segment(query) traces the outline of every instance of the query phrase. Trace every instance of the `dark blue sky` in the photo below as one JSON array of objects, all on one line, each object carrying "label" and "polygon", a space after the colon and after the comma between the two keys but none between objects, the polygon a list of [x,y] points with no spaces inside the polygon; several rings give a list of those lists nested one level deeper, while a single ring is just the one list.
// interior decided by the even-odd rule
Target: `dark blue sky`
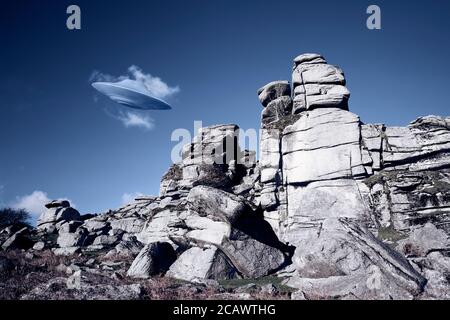
[{"label": "dark blue sky", "polygon": [[[170,141],[171,132],[176,128],[193,129],[193,120],[202,120],[205,125],[220,123],[236,123],[244,129],[258,128],[261,108],[255,90],[269,81],[291,78],[292,59],[300,53],[315,52],[323,54],[329,63],[338,65],[344,70],[351,95],[350,110],[360,115],[364,122],[404,125],[419,116],[430,114],[450,115],[448,101],[450,65],[450,1],[244,1],[240,0],[120,1],[56,1],[52,0],[2,2],[0,33],[1,46],[0,55],[0,205],[12,205],[20,198],[38,190],[46,193],[49,198],[69,197],[81,212],[98,212],[121,205],[123,194],[139,192],[157,194],[160,178],[170,163],[170,152],[175,143]],[[88,80],[94,70],[118,76],[124,74],[130,65],[136,65],[172,86],[179,86],[180,92],[171,99],[173,110],[168,112],[154,111],[150,113],[155,120],[155,128],[151,130],[125,126],[105,113],[104,106],[108,100],[98,99]],[[66,30],[66,9],[69,4],[80,5],[82,13],[82,31]],[[382,30],[371,31],[366,28],[366,7],[371,4],[380,5],[382,12]]]}]

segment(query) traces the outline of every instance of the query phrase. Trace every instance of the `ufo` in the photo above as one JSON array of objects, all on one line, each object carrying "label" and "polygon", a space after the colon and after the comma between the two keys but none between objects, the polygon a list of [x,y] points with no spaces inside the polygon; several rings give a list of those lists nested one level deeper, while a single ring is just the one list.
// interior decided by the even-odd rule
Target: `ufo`
[{"label": "ufo", "polygon": [[142,82],[136,80],[126,79],[118,82],[95,82],[91,84],[95,89],[117,103],[131,108],[143,110],[167,110],[171,109],[170,105],[164,101],[151,95],[149,91]]}]

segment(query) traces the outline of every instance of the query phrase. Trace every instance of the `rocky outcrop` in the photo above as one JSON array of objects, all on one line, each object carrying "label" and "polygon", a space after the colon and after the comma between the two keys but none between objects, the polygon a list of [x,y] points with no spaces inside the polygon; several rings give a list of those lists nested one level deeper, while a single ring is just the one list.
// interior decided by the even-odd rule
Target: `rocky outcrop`
[{"label": "rocky outcrop", "polygon": [[39,218],[37,222],[37,229],[49,232],[53,232],[58,228],[58,224],[64,223],[69,221],[78,220],[80,219],[80,215],[78,211],[71,207],[69,201],[65,200],[55,200],[45,205],[47,209]]},{"label": "rocky outcrop", "polygon": [[[141,196],[123,207],[97,215],[81,215],[63,199],[46,204],[48,210],[39,218],[37,230],[12,226],[0,231],[0,239],[3,251],[22,249],[29,255],[44,254],[49,248],[56,255],[64,255],[73,258],[96,257],[70,267],[72,277],[83,270],[117,279],[128,276],[128,281],[151,278],[158,275],[213,287],[220,287],[217,281],[239,278],[251,280],[268,276],[282,278],[283,284],[297,291],[289,296],[300,299],[424,299],[449,298],[450,248],[450,117],[427,116],[418,118],[406,127],[390,127],[383,124],[364,124],[356,114],[349,111],[349,93],[343,71],[338,67],[328,64],[322,55],[309,53],[295,57],[291,83],[285,80],[271,82],[256,91],[262,106],[258,162],[255,151],[242,150],[239,145],[239,127],[233,124],[205,127],[182,149],[182,161],[171,165],[162,178],[158,196]],[[240,294],[255,290],[257,285],[250,283],[235,291]],[[41,294],[52,281],[31,291],[31,297]],[[266,291],[276,295],[280,290],[271,283]],[[98,270],[91,270],[96,258],[99,263]]]},{"label": "rocky outcrop", "polygon": [[[295,58],[292,78],[293,92],[292,114],[271,119],[270,126],[263,121],[260,144],[260,160],[262,189],[259,200],[266,220],[272,225],[280,240],[296,247],[292,260],[295,270],[287,282],[312,296],[369,298],[412,297],[423,293],[427,280],[413,268],[414,263],[395,251],[391,242],[382,236],[387,233],[400,234],[415,225],[422,225],[426,221],[434,221],[442,230],[446,230],[446,185],[447,147],[449,130],[446,119],[432,116],[417,119],[408,128],[390,128],[383,125],[373,125],[363,124],[358,116],[348,111],[349,92],[345,87],[345,78],[341,69],[327,64],[322,56],[315,54],[304,54]],[[373,270],[377,270],[377,288],[373,290],[370,278]],[[427,188],[438,193],[432,196],[423,193]],[[267,109],[267,96],[262,102]],[[349,285],[356,280],[359,286]],[[429,175],[436,179],[425,179]],[[435,185],[439,188],[429,188]]]}]

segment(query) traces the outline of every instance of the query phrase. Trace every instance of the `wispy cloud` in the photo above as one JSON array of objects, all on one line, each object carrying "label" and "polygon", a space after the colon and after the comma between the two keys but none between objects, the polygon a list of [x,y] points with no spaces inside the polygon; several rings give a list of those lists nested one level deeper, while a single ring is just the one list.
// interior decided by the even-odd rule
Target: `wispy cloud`
[{"label": "wispy cloud", "polygon": [[180,92],[180,88],[177,86],[171,87],[164,81],[160,78],[144,72],[141,68],[135,65],[131,65],[128,69],[128,74],[119,76],[114,76],[109,74],[103,73],[97,70],[93,71],[89,79],[89,82],[101,81],[110,82],[115,82],[123,80],[128,79],[140,82],[146,87],[150,94],[157,98],[164,99],[168,98]]},{"label": "wispy cloud", "polygon": [[135,127],[140,128],[145,130],[149,130],[153,129],[155,125],[154,123],[154,119],[144,112],[136,111],[125,111],[118,107],[113,106],[109,106],[104,109],[106,114],[115,119],[120,121],[126,128]]},{"label": "wispy cloud", "polygon": [[126,112],[122,113],[120,113],[116,118],[119,120],[123,123],[125,127],[136,127],[141,128],[146,130],[150,130],[154,128],[154,121],[150,116],[133,112],[129,111]]},{"label": "wispy cloud", "polygon": [[145,194],[138,192],[134,192],[136,193],[124,193],[122,196],[122,205],[125,205],[134,201],[136,197],[142,196]]},{"label": "wispy cloud", "polygon": [[142,82],[145,86],[155,97],[159,98],[164,99],[177,94],[180,90],[178,86],[172,87],[166,84],[163,80],[158,77],[153,76],[150,74],[144,73],[137,65],[133,65],[128,68],[129,73],[133,76],[135,80]]},{"label": "wispy cloud", "polygon": [[[16,201],[11,204],[11,207],[18,209],[23,209],[35,216],[39,216],[46,211],[45,204],[51,201],[47,193],[42,191],[37,190],[30,193],[32,194],[17,197]],[[68,199],[65,198],[65,200],[69,200],[71,203],[71,207],[75,207],[73,203]]]}]

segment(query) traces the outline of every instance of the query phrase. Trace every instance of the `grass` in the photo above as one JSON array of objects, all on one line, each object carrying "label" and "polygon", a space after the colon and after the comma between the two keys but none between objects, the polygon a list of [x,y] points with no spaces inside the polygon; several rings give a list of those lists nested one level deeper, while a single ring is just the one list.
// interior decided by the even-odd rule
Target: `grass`
[{"label": "grass", "polygon": [[378,184],[382,184],[383,182],[387,180],[391,180],[396,178],[399,172],[395,171],[382,171],[377,174],[375,174],[363,180],[363,184],[364,183],[371,189],[374,185]]},{"label": "grass", "polygon": [[294,114],[292,115],[287,115],[283,117],[277,121],[267,124],[264,124],[264,129],[276,129],[280,131],[281,134],[285,128],[290,125],[294,124],[301,116],[300,114]]},{"label": "grass", "polygon": [[173,180],[178,181],[182,179],[182,171],[181,167],[177,164],[173,164],[169,169],[163,176],[161,179],[161,181],[168,180]]},{"label": "grass", "polygon": [[391,242],[396,246],[398,241],[407,238],[407,235],[403,234],[403,233],[396,230],[391,226],[387,227],[383,227],[378,229],[378,238],[383,241],[387,241]]},{"label": "grass", "polygon": [[435,179],[432,179],[433,186],[426,188],[422,191],[429,194],[434,194],[441,193],[443,194],[450,193],[450,184],[444,181]]},{"label": "grass", "polygon": [[235,279],[219,280],[219,284],[225,288],[225,289],[230,290],[235,289],[242,286],[250,284],[254,284],[259,286],[263,286],[268,284],[272,284],[282,293],[290,293],[298,290],[282,284],[283,278],[272,276],[268,276],[256,279]]}]

